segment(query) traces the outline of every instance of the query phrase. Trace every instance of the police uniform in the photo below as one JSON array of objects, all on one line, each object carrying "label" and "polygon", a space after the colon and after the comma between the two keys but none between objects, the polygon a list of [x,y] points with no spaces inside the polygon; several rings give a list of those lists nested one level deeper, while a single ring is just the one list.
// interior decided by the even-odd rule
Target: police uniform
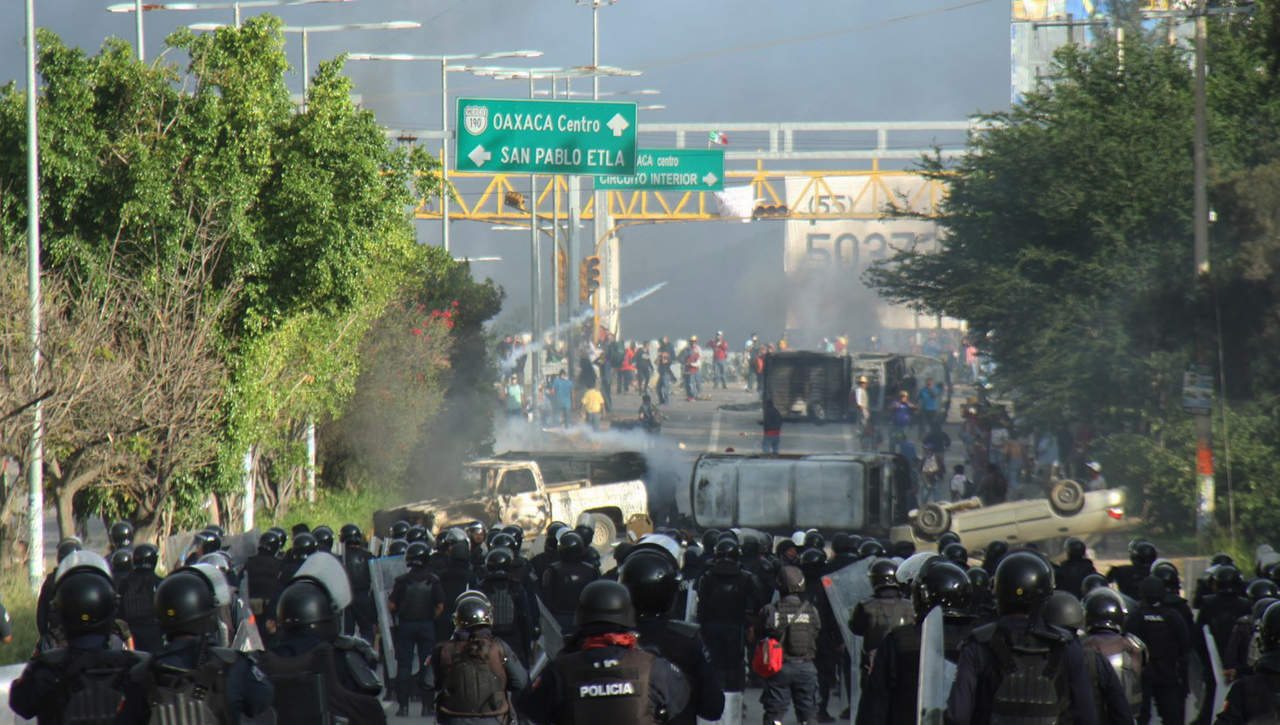
[{"label": "police uniform", "polygon": [[637,637],[612,628],[586,624],[578,637],[571,638],[546,670],[532,685],[520,711],[538,722],[559,725],[655,725],[671,721],[669,713],[684,712],[690,700],[690,687],[680,669],[667,660],[637,646]]},{"label": "police uniform", "polygon": [[874,660],[874,655],[883,639],[893,630],[915,622],[915,612],[910,602],[902,597],[898,589],[894,587],[880,587],[872,598],[856,605],[849,623],[851,633],[862,638],[862,684],[865,692],[867,684],[867,676]]},{"label": "police uniform", "polygon": [[537,622],[538,612],[532,595],[511,572],[491,572],[480,582],[478,589],[487,596],[492,605],[493,622],[492,633],[507,644],[521,664],[528,666]]},{"label": "police uniform", "polygon": [[436,641],[443,641],[449,638],[453,632],[452,607],[458,596],[464,591],[473,588],[476,583],[476,576],[465,550],[458,550],[462,555],[456,556],[450,555],[444,569],[437,574],[443,591],[445,608],[435,622],[436,632]]},{"label": "police uniform", "polygon": [[1098,711],[1098,722],[1102,725],[1133,725],[1134,713],[1140,710],[1143,698],[1141,680],[1147,654],[1145,646],[1136,638],[1107,631],[1100,631],[1086,636],[1080,640],[1085,653],[1085,662],[1093,688],[1094,701]]},{"label": "police uniform", "polygon": [[789,593],[780,600],[764,607],[760,615],[763,634],[782,643],[784,648],[783,664],[779,672],[764,681],[764,690],[760,699],[766,721],[780,722],[789,706],[793,707],[800,723],[812,722],[818,710],[818,676],[814,660],[816,656],[821,625],[819,612],[813,605],[795,593]]},{"label": "police uniform", "polygon": [[122,722],[146,722],[159,703],[196,703],[195,714],[182,721],[182,725],[220,725],[238,722],[245,716],[255,716],[267,710],[274,700],[274,688],[250,656],[233,650],[212,646],[200,637],[183,635],[170,639],[150,660],[133,667],[133,682],[146,689],[147,697],[142,703],[130,697],[122,718]]},{"label": "police uniform", "polygon": [[[917,721],[917,703],[921,649],[920,624],[914,623],[895,628],[884,637],[875,652],[874,665],[868,674],[866,690],[860,700],[856,722],[860,725],[914,725]],[[973,618],[947,615],[943,618],[944,655],[949,662],[957,662],[962,647],[972,630]]]},{"label": "police uniform", "polygon": [[118,615],[127,625],[132,635],[135,649],[147,652],[155,652],[163,646],[163,637],[155,610],[154,597],[161,578],[151,569],[135,569],[123,578],[117,586],[120,602]]},{"label": "police uniform", "polygon": [[747,619],[765,603],[758,600],[759,587],[753,576],[743,569],[735,559],[715,560],[709,569],[697,583],[697,620],[701,627],[702,637],[726,690],[740,693],[745,687],[745,656]]},{"label": "police uniform", "polygon": [[[331,716],[341,716],[352,722],[376,724],[386,722],[386,716],[378,697],[382,689],[376,670],[377,657],[368,644],[359,638],[339,637],[331,643],[313,631],[301,630],[284,635],[261,659],[261,666],[276,689],[277,721],[280,725],[292,724],[305,725],[321,720],[321,708]],[[321,683],[322,691],[316,693],[316,686]]]},{"label": "police uniform", "polygon": [[1068,559],[1056,567],[1055,580],[1056,588],[1070,593],[1077,598],[1082,597],[1081,586],[1084,578],[1091,574],[1097,573],[1092,560],[1085,558]]},{"label": "police uniform", "polygon": [[37,653],[10,687],[9,706],[19,716],[45,723],[108,721],[127,701],[144,702],[146,693],[130,678],[130,670],[143,660],[143,655],[116,647],[108,634],[85,634],[71,638],[66,647]]},{"label": "police uniform", "polygon": [[561,559],[548,567],[542,576],[541,589],[545,604],[563,631],[568,631],[572,626],[572,620],[581,591],[586,585],[599,578],[599,572],[595,567],[584,561],[572,561]]},{"label": "police uniform", "polygon": [[1191,649],[1190,635],[1180,615],[1159,605],[1144,603],[1129,615],[1125,622],[1125,632],[1135,636],[1148,646],[1149,662],[1142,672],[1143,703],[1137,720],[1142,723],[1148,723],[1153,705],[1163,722],[1182,722],[1185,717],[1185,704],[1188,688],[1188,656]]},{"label": "police uniform", "polygon": [[250,607],[256,615],[262,616],[268,604],[275,601],[282,587],[281,573],[283,561],[273,554],[260,551],[247,559],[245,566]]},{"label": "police uniform", "polygon": [[1214,725],[1253,725],[1257,723],[1275,723],[1278,719],[1277,697],[1280,693],[1280,650],[1262,654],[1254,666],[1254,673],[1234,682],[1228,691],[1224,708],[1214,721]]},{"label": "police uniform", "polygon": [[406,707],[411,691],[412,674],[415,661],[415,648],[421,686],[425,689],[425,662],[433,650],[436,639],[435,619],[437,608],[445,603],[443,588],[437,577],[425,568],[412,568],[395,580],[389,599],[397,619],[394,638],[397,672],[397,696],[402,707]]},{"label": "police uniform", "polygon": [[376,624],[376,609],[373,598],[371,564],[373,556],[367,549],[349,544],[344,547],[342,559],[343,565],[348,575],[352,591],[352,602],[345,612],[343,631],[349,635],[359,634],[366,642],[372,642],[375,636]]},{"label": "police uniform", "polygon": [[669,721],[674,725],[693,725],[699,717],[705,720],[718,720],[723,713],[725,701],[722,682],[697,625],[682,621],[642,615],[637,621],[635,629],[639,634],[640,645],[675,665],[684,676],[689,695],[683,707],[669,712]]},{"label": "police uniform", "polygon": [[449,641],[437,646],[431,663],[438,692],[435,713],[439,725],[503,725],[514,720],[514,707],[509,693],[521,693],[529,684],[528,674],[508,644],[485,626],[472,629],[457,629]]},{"label": "police uniform", "polygon": [[1120,592],[1135,600],[1139,598],[1139,586],[1143,579],[1150,575],[1150,566],[1142,567],[1132,564],[1115,566],[1108,570],[1105,578],[1110,582],[1115,583]]}]

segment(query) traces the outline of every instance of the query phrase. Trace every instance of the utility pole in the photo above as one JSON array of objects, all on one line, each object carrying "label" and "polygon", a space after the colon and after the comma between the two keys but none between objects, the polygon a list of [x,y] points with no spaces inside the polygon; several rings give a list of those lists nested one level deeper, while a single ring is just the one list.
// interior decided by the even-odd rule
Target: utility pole
[{"label": "utility pole", "polygon": [[[1209,255],[1207,181],[1207,125],[1206,70],[1207,0],[1199,0],[1195,17],[1194,120],[1193,155],[1193,241],[1194,261],[1193,282],[1197,294],[1207,293],[1211,284]],[[1213,532],[1216,491],[1212,450],[1212,414],[1197,414],[1196,421],[1197,452],[1196,456],[1197,498],[1196,533],[1202,540]],[[1197,335],[1197,363],[1205,369],[1212,363],[1212,340],[1203,326]]]},{"label": "utility pole", "polygon": [[27,474],[29,492],[28,519],[28,575],[33,594],[38,593],[44,576],[43,440],[43,407],[39,395],[41,319],[40,290],[41,286],[38,130],[38,99],[36,79],[36,60],[37,54],[34,9],[34,0],[25,0],[26,42],[27,166],[29,337],[32,364],[30,384],[31,394],[35,397]]}]

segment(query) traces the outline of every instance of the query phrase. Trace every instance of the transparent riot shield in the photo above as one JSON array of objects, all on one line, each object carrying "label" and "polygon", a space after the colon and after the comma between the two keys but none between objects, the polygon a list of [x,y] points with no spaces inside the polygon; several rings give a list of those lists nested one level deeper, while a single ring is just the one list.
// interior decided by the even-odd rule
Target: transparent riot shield
[{"label": "transparent riot shield", "polygon": [[1227,693],[1227,684],[1221,659],[1214,639],[1207,624],[1202,629],[1208,655],[1209,663],[1215,686],[1212,713],[1220,713],[1224,709]]},{"label": "transparent riot shield", "polygon": [[529,670],[531,680],[536,678],[538,674],[564,647],[564,635],[561,631],[557,621],[540,599],[537,599],[541,629],[541,636],[534,644],[532,656],[533,664]]},{"label": "transparent riot shield", "polygon": [[874,595],[867,575],[874,559],[866,558],[823,576],[822,582],[849,655],[850,712],[856,714],[860,698],[861,637],[853,635],[848,625],[856,605]]},{"label": "transparent riot shield", "polygon": [[698,597],[695,582],[686,582],[687,588],[685,599],[684,620],[687,622],[696,622],[698,601]]},{"label": "transparent riot shield", "polygon": [[388,598],[396,579],[407,571],[403,556],[377,558],[370,561],[371,590],[374,601],[383,663],[387,671],[387,681],[392,681],[396,675],[396,662],[392,632],[393,618],[388,607]]},{"label": "transparent riot shield", "polygon": [[952,685],[955,681],[957,666],[945,658],[943,611],[940,607],[934,607],[922,622],[921,641],[921,653],[919,667],[919,687],[917,695],[917,706],[920,725],[941,725]]}]

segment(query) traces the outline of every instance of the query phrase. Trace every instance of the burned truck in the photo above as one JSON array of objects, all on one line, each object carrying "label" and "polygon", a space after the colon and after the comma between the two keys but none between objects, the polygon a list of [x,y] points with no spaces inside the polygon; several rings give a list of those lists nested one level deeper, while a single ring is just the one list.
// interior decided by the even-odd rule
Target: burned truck
[{"label": "burned truck", "polygon": [[386,537],[393,523],[401,519],[427,526],[432,531],[478,521],[488,526],[498,523],[520,525],[529,537],[540,535],[553,520],[575,524],[582,518],[594,528],[594,542],[610,542],[627,528],[642,533],[651,528],[645,481],[648,469],[643,455],[635,452],[592,453],[588,452],[540,452],[512,451],[464,464],[462,476],[469,494],[458,498],[441,498],[418,501],[375,512],[374,523],[376,534]]},{"label": "burned truck", "polygon": [[809,351],[783,351],[765,355],[763,375],[763,399],[771,402],[785,420],[839,421],[849,418],[851,413],[850,396],[852,383],[850,358],[844,355]]}]

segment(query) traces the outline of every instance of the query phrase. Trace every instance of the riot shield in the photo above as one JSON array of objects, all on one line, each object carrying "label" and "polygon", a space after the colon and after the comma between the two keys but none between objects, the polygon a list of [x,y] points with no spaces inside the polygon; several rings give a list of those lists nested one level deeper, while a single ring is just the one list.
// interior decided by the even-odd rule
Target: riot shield
[{"label": "riot shield", "polygon": [[313,580],[325,589],[334,605],[339,610],[347,608],[353,600],[350,580],[342,563],[337,557],[327,552],[317,552],[307,558],[293,576],[290,582],[305,578]]},{"label": "riot shield", "polygon": [[1213,707],[1212,713],[1220,713],[1224,709],[1227,693],[1227,685],[1221,660],[1215,641],[1207,624],[1202,629],[1207,648],[1210,667],[1215,685]]},{"label": "riot shield", "polygon": [[403,556],[376,558],[370,561],[371,589],[376,611],[378,633],[381,644],[382,663],[386,667],[389,681],[393,681],[396,675],[396,661],[392,633],[393,619],[388,607],[388,598],[396,578],[408,571]]},{"label": "riot shield", "polygon": [[686,592],[684,612],[684,620],[687,622],[696,622],[697,614],[698,597],[695,582],[687,582],[688,587]]},{"label": "riot shield", "polygon": [[263,651],[265,647],[254,619],[250,617],[241,620],[231,641],[230,648],[242,652]]},{"label": "riot shield", "polygon": [[[720,725],[743,725],[743,704],[744,692],[724,692],[725,703],[721,718],[716,722]],[[699,722],[707,722],[700,719],[699,717]]]},{"label": "riot shield", "polygon": [[898,565],[896,572],[896,577],[899,583],[906,587],[916,578],[926,563],[936,558],[942,558],[935,552],[925,551],[913,554]]},{"label": "riot shield", "polygon": [[917,706],[920,725],[941,725],[952,685],[956,677],[957,667],[945,658],[943,611],[940,607],[934,607],[926,616],[922,624],[921,637],[921,651],[919,667],[919,688],[917,694]]},{"label": "riot shield", "polygon": [[874,595],[868,577],[868,572],[875,559],[865,558],[823,576],[822,582],[850,658],[850,670],[848,674],[850,685],[850,712],[856,714],[860,697],[861,637],[853,635],[849,627],[849,622],[856,605]]},{"label": "riot shield", "polygon": [[537,599],[541,629],[541,636],[534,644],[532,657],[533,663],[529,671],[530,680],[536,679],[537,675],[564,647],[564,636],[560,629],[557,621],[540,599]]}]

